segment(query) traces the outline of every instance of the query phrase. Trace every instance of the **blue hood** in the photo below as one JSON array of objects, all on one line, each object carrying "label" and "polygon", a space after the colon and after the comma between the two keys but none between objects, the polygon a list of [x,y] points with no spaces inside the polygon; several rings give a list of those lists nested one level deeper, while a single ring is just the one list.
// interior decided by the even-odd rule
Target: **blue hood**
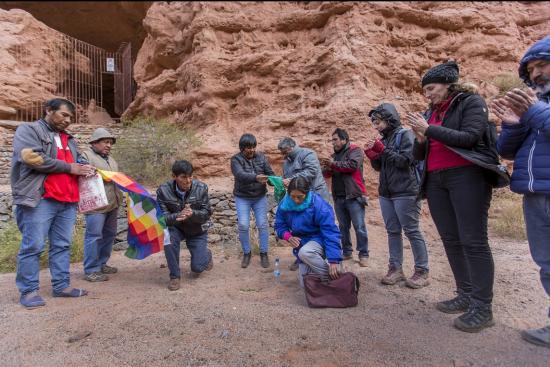
[{"label": "blue hood", "polygon": [[520,61],[520,65],[518,70],[519,76],[528,86],[532,87],[532,82],[529,78],[529,75],[527,71],[527,66],[528,62],[532,60],[539,59],[550,61],[550,36],[547,36],[537,42],[532,46],[528,50]]}]

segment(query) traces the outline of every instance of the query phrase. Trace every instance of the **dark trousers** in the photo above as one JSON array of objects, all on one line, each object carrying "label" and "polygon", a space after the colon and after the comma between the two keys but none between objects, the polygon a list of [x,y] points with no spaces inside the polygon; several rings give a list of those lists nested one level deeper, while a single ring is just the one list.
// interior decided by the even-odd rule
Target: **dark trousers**
[{"label": "dark trousers", "polygon": [[474,166],[469,166],[427,173],[426,192],[431,215],[441,238],[455,279],[458,292],[469,295],[474,302],[480,304],[491,304],[493,295],[494,267],[492,255],[488,242],[487,228],[489,207],[492,196],[492,188],[485,180],[482,167]]},{"label": "dark trousers", "polygon": [[368,242],[368,234],[365,222],[365,206],[360,200],[360,198],[349,199],[341,198],[334,198],[334,207],[341,235],[341,242],[344,255],[351,255],[353,251],[352,246],[350,231],[352,223],[356,234],[356,248],[359,253],[359,257],[369,257]]},{"label": "dark trousers", "polygon": [[207,246],[207,232],[194,236],[186,237],[180,230],[175,227],[169,227],[170,239],[170,245],[164,245],[164,251],[169,271],[169,275],[171,279],[177,278],[181,277],[179,264],[180,252],[180,244],[182,240],[185,240],[188,249],[191,255],[191,270],[196,273],[201,273],[207,268],[211,258],[211,253]]}]

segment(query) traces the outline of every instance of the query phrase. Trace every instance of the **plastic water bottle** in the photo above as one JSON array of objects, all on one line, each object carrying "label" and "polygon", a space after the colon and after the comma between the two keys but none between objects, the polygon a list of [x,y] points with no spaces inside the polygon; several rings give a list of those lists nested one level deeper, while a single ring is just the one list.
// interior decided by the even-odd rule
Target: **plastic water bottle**
[{"label": "plastic water bottle", "polygon": [[280,281],[281,272],[280,269],[280,263],[279,258],[277,258],[275,259],[274,268],[274,274],[275,280],[278,284]]}]

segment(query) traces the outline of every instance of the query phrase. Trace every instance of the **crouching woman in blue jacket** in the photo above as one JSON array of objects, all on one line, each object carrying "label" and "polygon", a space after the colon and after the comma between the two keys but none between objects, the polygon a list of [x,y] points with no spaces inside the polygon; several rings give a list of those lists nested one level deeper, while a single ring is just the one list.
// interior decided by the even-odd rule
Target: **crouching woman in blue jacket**
[{"label": "crouching woman in blue jacket", "polygon": [[331,206],[318,194],[310,190],[310,185],[308,180],[302,177],[295,177],[288,185],[287,193],[279,205],[276,215],[275,226],[275,231],[278,237],[289,242],[293,250],[293,254],[298,258],[300,287],[303,287],[303,276],[310,273],[318,274],[323,280],[334,279],[338,278],[340,273],[340,263],[342,259],[342,253],[340,243],[340,232],[335,223],[335,218]]}]

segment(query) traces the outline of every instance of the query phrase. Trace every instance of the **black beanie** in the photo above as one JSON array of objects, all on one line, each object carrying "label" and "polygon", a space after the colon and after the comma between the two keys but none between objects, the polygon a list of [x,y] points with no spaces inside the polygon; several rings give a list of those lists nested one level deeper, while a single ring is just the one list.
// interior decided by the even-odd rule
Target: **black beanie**
[{"label": "black beanie", "polygon": [[423,88],[426,84],[436,83],[447,84],[451,84],[457,82],[459,77],[459,67],[455,61],[447,61],[447,62],[436,66],[428,70],[423,77],[421,83]]}]

